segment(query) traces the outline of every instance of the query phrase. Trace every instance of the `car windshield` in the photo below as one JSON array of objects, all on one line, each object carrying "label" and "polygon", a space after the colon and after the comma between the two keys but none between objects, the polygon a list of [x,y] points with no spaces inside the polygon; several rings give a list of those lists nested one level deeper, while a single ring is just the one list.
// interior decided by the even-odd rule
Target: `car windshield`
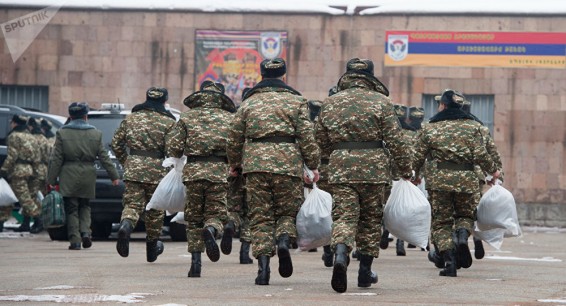
[{"label": "car windshield", "polygon": [[99,116],[93,116],[89,115],[88,122],[94,126],[98,129],[102,131],[103,136],[102,137],[102,141],[106,148],[110,149],[110,145],[113,136],[115,132],[118,128],[121,122],[125,117],[121,115]]}]

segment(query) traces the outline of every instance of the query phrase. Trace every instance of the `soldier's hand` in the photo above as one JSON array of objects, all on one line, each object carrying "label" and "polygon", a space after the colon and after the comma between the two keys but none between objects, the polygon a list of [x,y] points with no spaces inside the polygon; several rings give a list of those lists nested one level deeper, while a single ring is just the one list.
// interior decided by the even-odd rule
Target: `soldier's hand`
[{"label": "soldier's hand", "polygon": [[319,178],[320,180],[320,175],[318,169],[314,169],[316,170],[312,170],[312,171],[314,175],[313,181],[314,183],[318,182]]},{"label": "soldier's hand", "polygon": [[241,168],[237,167],[230,167],[229,174],[230,176],[235,177],[239,176],[241,173]]},{"label": "soldier's hand", "polygon": [[114,186],[118,186],[120,184],[120,180],[118,179],[114,179],[116,180],[112,180],[112,185]]},{"label": "soldier's hand", "polygon": [[498,170],[492,174],[492,180],[488,181],[488,185],[494,185],[497,180],[500,176],[501,175],[499,170]]},{"label": "soldier's hand", "polygon": [[421,178],[419,177],[417,177],[411,180],[411,182],[415,185],[417,186],[420,185],[421,181]]}]

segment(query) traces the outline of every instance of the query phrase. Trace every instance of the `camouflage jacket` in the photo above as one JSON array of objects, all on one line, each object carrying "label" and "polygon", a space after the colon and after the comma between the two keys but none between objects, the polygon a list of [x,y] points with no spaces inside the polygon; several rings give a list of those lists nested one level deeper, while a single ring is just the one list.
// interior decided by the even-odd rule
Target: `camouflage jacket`
[{"label": "camouflage jacket", "polygon": [[52,146],[47,138],[42,134],[31,134],[36,140],[38,151],[40,158],[40,162],[37,168],[34,169],[34,174],[41,180],[45,180],[47,175],[47,167],[49,160],[52,148]]},{"label": "camouflage jacket", "polygon": [[[330,183],[358,183],[391,184],[390,157],[395,162],[403,176],[411,176],[411,160],[408,147],[403,138],[402,131],[390,100],[379,87],[372,83],[375,78],[369,78],[363,74],[347,73],[339,80],[340,92],[326,99],[322,106],[316,128],[316,138],[323,152],[330,153],[329,178]],[[383,148],[352,150],[345,149],[333,150],[333,145],[342,142],[373,142],[382,141],[386,143],[387,150]],[[389,151],[392,156],[387,156]]]},{"label": "camouflage jacket", "polygon": [[150,152],[153,154],[160,154],[164,156],[166,151],[165,146],[165,135],[170,132],[175,123],[175,118],[151,109],[141,109],[134,111],[123,120],[113,136],[111,147],[116,156],[124,167],[124,181],[131,181],[154,184],[158,184],[169,170],[162,166],[163,158],[144,156],[129,154],[130,150],[136,150]]},{"label": "camouflage jacket", "polygon": [[[402,130],[403,138],[404,141],[407,145],[408,151],[411,157],[412,158],[414,154],[414,147],[416,142],[417,136],[417,131],[415,130],[407,129],[403,128]],[[400,179],[402,175],[399,171],[399,170],[392,159],[390,163],[391,167],[392,179],[394,180],[398,180]]]},{"label": "camouflage jacket", "polygon": [[[502,170],[502,164],[501,157],[494,142],[493,138],[492,138],[488,127],[482,125],[481,129],[481,133],[483,137],[483,141],[486,149],[488,153],[496,164],[497,169]],[[477,174],[479,181],[483,184],[485,181],[485,174],[477,164],[475,167],[476,176]],[[501,172],[499,179],[503,181],[503,172]]]},{"label": "camouflage jacket", "polygon": [[[174,157],[181,157],[183,154],[189,156],[207,156],[211,155],[222,156],[226,156],[226,140],[233,114],[222,108],[219,99],[212,94],[208,95],[203,95],[199,100],[199,105],[192,107],[187,111],[183,113],[173,129],[166,137],[167,155]],[[227,182],[227,177],[228,171],[227,164],[223,162],[192,162],[188,161],[184,168],[183,175],[184,181],[205,180],[216,182]]]},{"label": "camouflage jacket", "polygon": [[1,168],[2,172],[7,173],[9,178],[15,177],[22,178],[33,176],[33,169],[37,168],[40,160],[39,148],[38,148],[36,139],[28,130],[26,126],[19,126],[10,132],[7,138],[7,156]]},{"label": "camouflage jacket", "polygon": [[[242,167],[243,173],[256,172],[266,172],[301,177],[303,176],[303,162],[310,169],[317,169],[320,162],[320,152],[314,137],[312,125],[306,100],[296,91],[279,80],[268,79],[259,83],[247,93],[245,101],[238,110],[232,123],[227,144],[227,152],[230,165],[235,168]],[[286,136],[295,137],[295,143],[251,142],[250,139],[269,137],[274,136]]]},{"label": "camouflage jacket", "polygon": [[498,168],[486,150],[481,130],[483,125],[466,116],[464,112],[454,109],[446,109],[432,118],[429,124],[423,126],[420,132],[415,149],[414,163],[417,174],[427,158],[431,161],[427,166],[427,190],[452,191],[466,193],[473,193],[478,191],[478,178],[474,170],[466,170],[438,169],[438,162],[449,162],[457,164],[469,164],[478,165],[485,171],[491,174]]}]

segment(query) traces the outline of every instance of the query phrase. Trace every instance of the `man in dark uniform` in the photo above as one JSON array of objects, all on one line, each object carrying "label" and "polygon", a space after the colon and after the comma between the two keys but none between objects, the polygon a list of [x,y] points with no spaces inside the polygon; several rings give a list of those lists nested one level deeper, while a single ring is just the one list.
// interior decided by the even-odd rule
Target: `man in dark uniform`
[{"label": "man in dark uniform", "polygon": [[303,201],[302,182],[304,164],[315,173],[315,181],[318,180],[318,167],[320,160],[319,148],[315,142],[306,99],[302,98],[299,92],[285,84],[282,79],[287,70],[284,59],[277,58],[270,60],[264,60],[260,65],[262,80],[245,95],[245,103],[238,109],[231,128],[228,140],[227,151],[231,174],[235,176],[240,170],[246,177],[246,188],[248,204],[250,209],[250,223],[253,239],[252,255],[258,259],[258,275],[255,281],[256,285],[268,285],[270,274],[269,262],[276,250],[279,258],[279,274],[283,277],[290,277],[294,271],[289,250],[290,245],[297,236],[295,223],[297,214]]},{"label": "man in dark uniform", "polygon": [[124,180],[126,185],[123,197],[123,208],[120,227],[118,232],[117,251],[122,257],[127,257],[129,253],[129,245],[130,235],[143,212],[145,217],[146,237],[146,258],[148,262],[154,262],[163,251],[163,243],[159,239],[161,233],[165,212],[160,210],[151,209],[147,211],[145,209],[162,178],[166,175],[168,170],[161,165],[165,156],[165,135],[170,132],[175,123],[176,119],[165,107],[165,103],[168,99],[168,91],[164,88],[150,87],[146,93],[146,102],[137,105],[132,109],[132,113],[123,120],[113,136],[111,146],[116,156],[125,169]]},{"label": "man in dark uniform", "polygon": [[331,246],[335,254],[331,286],[336,292],[345,292],[347,288],[347,268],[349,260],[348,256],[355,244],[359,251],[360,265],[358,273],[358,287],[370,287],[372,283],[377,283],[377,274],[371,270],[373,259],[379,257],[379,248],[378,244],[385,201],[384,194],[386,188],[391,182],[389,159],[385,150],[385,142],[402,178],[410,179],[412,174],[410,165],[411,159],[401,135],[401,130],[386,88],[374,75],[372,60],[354,58],[347,62],[346,72],[338,82],[338,92],[323,102],[316,130],[316,138],[322,151],[330,156],[329,166],[329,180],[333,187],[333,208],[332,212],[333,222]]},{"label": "man in dark uniform", "polygon": [[91,221],[89,200],[95,198],[96,172],[94,161],[98,158],[111,179],[113,187],[119,185],[119,175],[102,143],[102,132],[86,122],[89,109],[88,104],[74,102],[69,107],[70,122],[59,129],[56,134],[56,139],[48,167],[47,182],[52,188],[59,183],[60,192],[64,199],[68,235],[70,243],[69,250],[81,250],[81,240],[83,249],[92,247],[91,234]]}]

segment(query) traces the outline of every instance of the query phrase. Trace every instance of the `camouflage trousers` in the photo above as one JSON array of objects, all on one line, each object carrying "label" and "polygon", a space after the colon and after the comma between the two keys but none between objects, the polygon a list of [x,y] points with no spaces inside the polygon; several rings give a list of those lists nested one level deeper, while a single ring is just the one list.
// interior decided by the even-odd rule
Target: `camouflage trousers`
[{"label": "camouflage trousers", "polygon": [[14,206],[11,203],[10,205],[4,206],[0,206],[0,222],[4,222],[10,219]]},{"label": "camouflage trousers", "polygon": [[242,175],[237,177],[231,177],[227,180],[229,185],[227,198],[228,210],[228,219],[234,222],[236,228],[239,228],[240,232],[240,242],[251,242],[251,235],[249,227],[249,217],[248,219],[249,211],[246,200],[245,179]]},{"label": "camouflage trousers", "polygon": [[29,217],[38,217],[40,213],[40,208],[37,201],[32,184],[32,177],[10,177],[10,185],[20,204],[22,208],[22,215]]},{"label": "camouflage trousers", "polygon": [[206,227],[211,226],[216,229],[217,238],[221,237],[223,230],[223,221],[227,220],[226,198],[227,188],[227,183],[217,183],[204,180],[193,181],[185,182],[186,190],[186,195],[184,216],[188,224],[186,231],[188,247],[188,252],[203,252],[205,249],[204,242],[202,238],[202,230]]},{"label": "camouflage trousers", "polygon": [[91,209],[89,204],[90,200],[88,198],[64,197],[64,204],[65,208],[68,237],[70,243],[81,243],[81,233],[90,233],[91,221]]},{"label": "camouflage trousers", "polygon": [[452,235],[454,231],[460,228],[465,228],[469,233],[473,233],[473,227],[475,211],[477,204],[474,200],[474,194],[468,193],[461,193],[445,191],[428,190],[429,200],[432,207],[432,217],[431,234],[434,244],[442,251],[448,250],[455,247]]},{"label": "camouflage trousers", "polygon": [[332,219],[333,217],[331,248],[334,252],[337,244],[345,244],[351,253],[354,243],[361,254],[373,256],[375,258],[379,257],[379,242],[381,234],[381,226],[385,202],[384,193],[386,185],[382,184],[333,184],[333,202]]},{"label": "camouflage trousers", "polygon": [[41,212],[41,206],[42,204],[37,197],[38,192],[41,192],[43,196],[47,195],[46,180],[44,176],[38,175],[34,177],[33,176],[31,183],[32,195],[36,195],[32,197],[37,206],[38,212],[39,215]]},{"label": "camouflage trousers", "polygon": [[123,196],[123,208],[121,218],[121,220],[130,219],[135,226],[143,213],[147,237],[151,240],[154,240],[160,237],[164,220],[165,212],[160,210],[151,209],[147,211],[145,209],[157,187],[157,184],[152,184],[129,181],[125,181],[125,190]]},{"label": "camouflage trousers", "polygon": [[246,176],[246,196],[250,211],[250,228],[252,235],[252,255],[256,258],[263,255],[270,256],[275,256],[275,239],[283,234],[288,234],[293,243],[296,239],[297,235],[296,226],[296,217],[301,205],[304,202],[302,178],[269,173],[248,173]]}]

